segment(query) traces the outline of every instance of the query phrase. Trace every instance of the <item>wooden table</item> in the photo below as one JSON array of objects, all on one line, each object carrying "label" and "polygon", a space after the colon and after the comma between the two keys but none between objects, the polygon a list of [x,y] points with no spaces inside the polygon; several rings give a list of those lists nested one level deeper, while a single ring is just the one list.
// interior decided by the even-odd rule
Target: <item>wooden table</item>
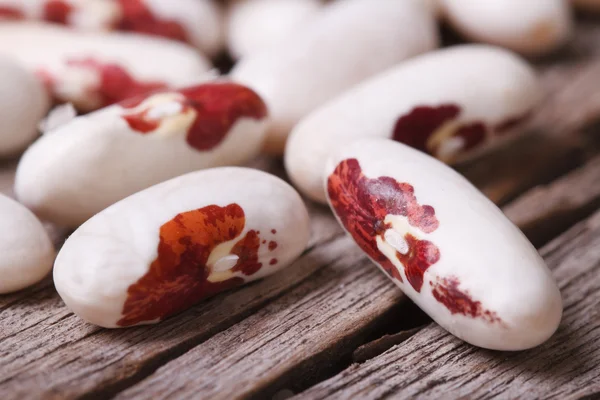
[{"label": "wooden table", "polygon": [[[310,399],[333,398],[366,399],[419,397],[424,398],[551,398],[564,399],[600,396],[600,214],[597,210],[600,203],[600,20],[579,20],[577,38],[560,54],[536,63],[548,95],[534,122],[533,133],[501,150],[458,168],[499,205],[539,248],[560,285],[564,300],[564,316],[558,332],[546,343],[529,351],[509,353],[483,350],[461,342],[430,321],[390,281],[373,266],[340,229],[326,207],[308,204],[312,215],[312,239],[308,250],[291,267],[263,281],[220,295],[158,325],[121,330],[106,330],[84,323],[64,306],[49,279],[24,291],[0,297],[0,399],[61,398],[177,399],[286,398]],[[0,190],[10,194],[16,161],[0,165]],[[262,158],[255,165],[283,176],[279,162]],[[49,226],[58,246],[68,232]]]}]

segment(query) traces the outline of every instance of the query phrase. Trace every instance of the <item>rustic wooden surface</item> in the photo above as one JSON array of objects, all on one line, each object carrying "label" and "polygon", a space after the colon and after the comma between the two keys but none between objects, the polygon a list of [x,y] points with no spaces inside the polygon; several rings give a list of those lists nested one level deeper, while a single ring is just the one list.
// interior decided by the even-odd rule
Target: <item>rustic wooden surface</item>
[{"label": "rustic wooden surface", "polygon": [[[553,57],[536,62],[548,95],[532,126],[532,133],[497,151],[458,168],[501,208],[541,250],[564,292],[565,315],[559,331],[546,345],[521,353],[492,352],[474,348],[446,334],[413,305],[362,254],[342,232],[326,207],[308,203],[313,221],[310,248],[291,267],[269,278],[216,297],[158,325],[121,330],[106,330],[84,323],[64,307],[49,278],[30,289],[0,297],[0,399],[49,398],[273,398],[352,398],[417,397],[430,398],[472,396],[480,398],[573,398],[600,393],[600,321],[598,309],[600,298],[600,214],[596,213],[600,200],[600,21],[583,17],[578,23],[578,34],[570,47]],[[0,191],[11,194],[16,159],[0,163]],[[252,165],[284,176],[279,162],[261,158]],[[48,225],[57,246],[68,232]]]}]

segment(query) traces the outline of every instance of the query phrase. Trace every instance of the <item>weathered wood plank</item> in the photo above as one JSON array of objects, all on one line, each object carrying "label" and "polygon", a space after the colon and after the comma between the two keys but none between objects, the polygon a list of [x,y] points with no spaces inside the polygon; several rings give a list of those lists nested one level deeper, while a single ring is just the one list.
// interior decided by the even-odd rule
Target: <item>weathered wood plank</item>
[{"label": "weathered wood plank", "polygon": [[600,207],[600,155],[584,166],[557,180],[548,185],[538,187],[531,190],[503,209],[505,213],[532,241],[536,246],[540,246],[556,236],[561,232],[565,230],[576,221],[582,219]]},{"label": "weathered wood plank", "polygon": [[600,249],[600,213],[577,225],[544,248],[542,253],[557,279],[563,295],[564,315],[559,330],[548,342],[532,350],[521,352],[496,352],[475,348],[452,336],[433,323],[404,342],[378,357],[361,364],[355,364],[341,373],[300,394],[297,399],[353,398],[378,399],[391,397],[435,399],[442,398],[554,398],[558,399],[575,398],[600,392],[600,327],[598,323],[600,314]]},{"label": "weathered wood plank", "polygon": [[[363,259],[359,262],[337,263],[330,265],[294,290],[269,305],[259,312],[198,346],[179,358],[167,364],[150,377],[122,393],[122,398],[143,398],[148,392],[159,398],[186,397],[198,392],[209,398],[230,398],[236,395],[267,397],[283,387],[297,389],[308,382],[297,378],[309,375],[326,376],[329,366],[321,361],[327,359],[346,360],[361,341],[367,331],[377,329],[391,313],[398,299],[391,294],[399,293],[393,285],[381,282],[381,274]],[[594,191],[582,193],[577,202],[580,206],[597,200],[600,184],[595,173],[598,167],[594,161],[585,169],[569,176],[546,189],[548,204],[555,204],[555,209],[548,210],[526,195],[510,207],[520,212],[514,216],[524,221],[540,221],[555,215],[563,198],[560,190],[571,186],[595,184]],[[566,207],[564,213],[577,217],[576,209]],[[350,247],[347,252],[356,252],[355,258],[361,258],[360,254]],[[587,171],[592,170],[593,180],[588,179]]]}]

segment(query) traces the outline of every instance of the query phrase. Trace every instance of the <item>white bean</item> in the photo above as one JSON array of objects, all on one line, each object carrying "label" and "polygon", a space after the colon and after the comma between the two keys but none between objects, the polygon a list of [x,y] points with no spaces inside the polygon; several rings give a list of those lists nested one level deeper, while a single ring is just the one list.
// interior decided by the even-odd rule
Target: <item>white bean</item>
[{"label": "white bean", "polygon": [[37,23],[23,23],[5,22],[0,25],[0,53],[16,60],[29,70],[35,71],[55,97],[60,101],[71,102],[80,110],[90,111],[136,95],[161,88],[179,87],[197,83],[205,76],[210,67],[209,63],[191,47],[164,39],[132,34],[110,33],[92,33],[76,32],[60,26]]},{"label": "white bean", "polygon": [[453,27],[470,39],[505,47],[527,55],[539,55],[547,53],[564,44],[571,35],[573,26],[568,0],[446,0],[438,0],[443,13]]},{"label": "white bean", "polygon": [[300,197],[287,183],[269,174],[252,169],[228,167],[196,172],[173,179],[140,192],[117,203],[90,219],[71,235],[62,248],[55,263],[54,280],[58,292],[69,308],[86,321],[108,328],[154,323],[188,308],[204,298],[271,274],[293,261],[306,247],[309,236],[309,217]]},{"label": "white bean", "polygon": [[41,83],[29,72],[13,61],[4,57],[0,57],[0,75],[2,79],[0,83],[0,156],[12,155],[27,146],[38,135],[37,125],[46,113],[50,105],[50,99]]},{"label": "white bean", "polygon": [[387,0],[344,0],[328,5],[304,28],[268,50],[241,60],[231,73],[233,78],[252,87],[265,99],[271,113],[271,121],[265,144],[265,151],[281,155],[288,135],[295,124],[308,113],[349,87],[409,57],[431,50],[437,46],[437,28],[431,10],[420,0],[391,1]]},{"label": "white bean", "polygon": [[178,91],[153,94],[132,99],[75,119],[47,133],[27,150],[20,162],[16,173],[15,192],[20,201],[42,217],[56,223],[75,227],[114,202],[145,188],[182,174],[204,168],[243,163],[259,152],[265,133],[267,112],[265,104],[252,90],[238,84],[223,82],[213,82]]},{"label": "white bean", "polygon": [[142,0],[138,1],[118,0],[0,0],[0,19],[21,19],[38,20],[65,25],[76,29],[88,31],[101,31],[120,30],[160,36],[189,43],[211,56],[217,53],[222,47],[224,38],[222,13],[218,4],[211,0],[179,0],[175,1],[155,0]]},{"label": "white bean", "polygon": [[322,2],[318,0],[241,0],[233,2],[230,6],[227,17],[228,45],[230,52],[234,58],[239,58],[252,55],[270,47],[283,40],[295,31],[299,30],[312,19],[316,16],[322,7]]},{"label": "white bean", "polygon": [[3,235],[0,239],[0,294],[10,293],[24,288],[38,282],[50,272],[55,255],[54,248],[43,226],[30,211],[10,198],[0,194],[0,231]]},{"label": "white bean", "polygon": [[548,339],[558,327],[562,312],[561,295],[553,277],[534,247],[497,207],[458,173],[427,155],[391,140],[370,138],[356,141],[333,154],[327,166],[326,183],[329,203],[341,224],[360,247],[401,290],[446,330],[473,345],[496,350],[521,350],[536,346]]},{"label": "white bean", "polygon": [[325,194],[322,186],[324,166],[330,152],[356,138],[372,136],[391,138],[427,152],[448,163],[465,160],[492,148],[523,133],[526,123],[541,98],[541,88],[533,69],[518,57],[504,49],[481,45],[464,45],[432,52],[407,61],[394,68],[364,82],[318,109],[299,123],[290,135],[285,156],[286,171],[294,183],[304,194],[318,201],[325,202]]}]

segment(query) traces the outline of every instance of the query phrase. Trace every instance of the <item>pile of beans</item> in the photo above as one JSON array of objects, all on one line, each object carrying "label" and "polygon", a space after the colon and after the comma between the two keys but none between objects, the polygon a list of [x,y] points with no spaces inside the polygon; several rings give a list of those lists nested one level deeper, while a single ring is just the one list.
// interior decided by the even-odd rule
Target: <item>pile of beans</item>
[{"label": "pile of beans", "polygon": [[[282,158],[292,183],[306,198],[328,204],[339,222],[367,256],[419,306],[446,330],[472,344],[490,349],[521,350],[541,344],[555,332],[562,315],[561,294],[538,252],[501,211],[448,165],[478,156],[527,132],[529,122],[543,95],[537,75],[524,57],[544,56],[567,45],[573,27],[571,6],[567,0],[235,0],[0,0],[0,156],[7,157],[22,152],[13,189],[19,203],[0,195],[0,273],[0,294],[16,291],[40,281],[53,269],[55,287],[68,307],[87,322],[110,328],[156,323],[218,293],[271,274],[290,264],[306,249],[310,234],[309,217],[302,198],[287,182],[266,173],[241,166],[263,153]],[[74,229],[57,256],[39,219]],[[479,42],[439,49],[438,24],[442,20],[468,41]],[[226,51],[236,61],[229,73],[220,76],[211,63]],[[600,12],[599,0],[572,0],[573,6]]]}]

